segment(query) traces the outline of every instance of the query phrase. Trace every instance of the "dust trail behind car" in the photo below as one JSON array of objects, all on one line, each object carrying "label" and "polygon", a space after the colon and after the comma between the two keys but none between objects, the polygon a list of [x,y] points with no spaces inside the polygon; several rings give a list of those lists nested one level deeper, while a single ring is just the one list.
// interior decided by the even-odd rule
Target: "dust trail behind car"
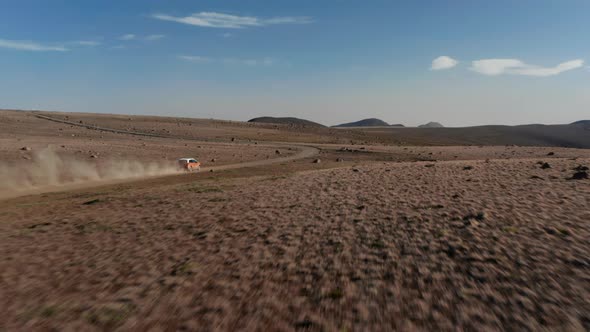
[{"label": "dust trail behind car", "polygon": [[50,188],[94,182],[131,179],[175,174],[183,172],[174,162],[142,162],[134,160],[106,160],[94,159],[90,161],[69,157],[59,156],[51,146],[34,152],[31,159],[10,163],[0,163],[0,197],[16,196],[28,192],[34,192]]}]

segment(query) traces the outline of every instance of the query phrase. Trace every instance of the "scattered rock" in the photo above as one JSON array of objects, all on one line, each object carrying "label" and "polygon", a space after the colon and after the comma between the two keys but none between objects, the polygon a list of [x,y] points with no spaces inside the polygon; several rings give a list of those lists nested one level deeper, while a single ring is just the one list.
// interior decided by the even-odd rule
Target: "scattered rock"
[{"label": "scattered rock", "polygon": [[214,158],[210,160],[212,161],[210,162],[216,162],[216,159]]},{"label": "scattered rock", "polygon": [[321,160],[320,159],[316,159],[312,162],[317,164],[321,163]]},{"label": "scattered rock", "polygon": [[556,154],[554,152],[550,152],[546,155],[549,156],[553,156]]},{"label": "scattered rock", "polygon": [[474,219],[478,221],[482,221],[486,219],[486,216],[485,212],[477,212],[479,213],[473,214],[472,213],[467,215],[462,219],[465,221],[470,219]]},{"label": "scattered rock", "polygon": [[31,151],[31,148],[27,146],[23,147],[19,150],[26,151]]},{"label": "scattered rock", "polygon": [[281,155],[281,152],[279,150],[275,150],[275,154],[280,155]]},{"label": "scattered rock", "polygon": [[538,179],[543,180],[543,178],[535,175],[534,175],[529,178],[534,179]]},{"label": "scattered rock", "polygon": [[429,167],[433,167],[436,165],[432,164],[427,164],[423,167],[431,168]]},{"label": "scattered rock", "polygon": [[94,200],[87,201],[81,204],[84,205],[90,205],[95,204],[101,201],[100,199],[92,199]]},{"label": "scattered rock", "polygon": [[314,322],[306,318],[302,320],[295,323],[294,326],[296,330],[300,330],[302,329],[306,330],[310,329],[316,325]]},{"label": "scattered rock", "polygon": [[571,178],[568,179],[570,180],[577,180],[588,179],[589,177],[588,173],[585,171],[581,171],[574,173]]},{"label": "scattered rock", "polygon": [[356,168],[353,168],[352,171],[355,172],[360,172],[360,170]]},{"label": "scattered rock", "polygon": [[94,158],[95,159],[99,157],[96,155],[91,155],[90,158]]},{"label": "scattered rock", "polygon": [[546,162],[541,165],[541,169],[550,169],[551,167],[549,163]]},{"label": "scattered rock", "polygon": [[573,170],[580,172],[587,171],[590,169],[586,166],[578,165],[580,166],[575,167]]},{"label": "scattered rock", "polygon": [[338,158],[337,157],[336,162],[342,162],[345,161],[341,158]]},{"label": "scattered rock", "polygon": [[234,142],[235,140],[235,138],[233,136],[231,139],[231,142]]},{"label": "scattered rock", "polygon": [[462,169],[465,170],[471,170],[475,167],[471,166],[466,166]]}]

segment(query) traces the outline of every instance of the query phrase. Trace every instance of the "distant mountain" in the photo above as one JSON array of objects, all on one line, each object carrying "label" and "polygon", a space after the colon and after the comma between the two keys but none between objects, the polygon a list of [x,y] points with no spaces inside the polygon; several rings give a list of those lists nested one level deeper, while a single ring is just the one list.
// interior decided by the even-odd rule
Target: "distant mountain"
[{"label": "distant mountain", "polygon": [[429,123],[422,125],[418,126],[418,128],[443,128],[445,127],[441,124],[437,122],[429,122]]},{"label": "distant mountain", "polygon": [[292,117],[260,117],[254,118],[249,120],[248,122],[253,123],[259,123],[276,124],[296,126],[315,127],[325,127],[325,126],[315,122],[303,119]]},{"label": "distant mountain", "polygon": [[579,121],[577,121],[570,124],[572,125],[579,125],[590,128],[590,120],[581,120]]},{"label": "distant mountain", "polygon": [[401,141],[408,145],[496,145],[541,146],[548,147],[552,146],[559,147],[581,148],[590,149],[590,124],[586,125],[587,122],[577,122],[577,124],[559,125],[523,125],[513,126],[491,125],[471,127],[451,128],[400,128],[376,129],[366,128],[364,131],[395,141]]},{"label": "distant mountain", "polygon": [[367,118],[369,119],[364,119],[359,121],[341,124],[333,127],[368,127],[385,126],[389,126],[389,124],[382,120],[374,118]]}]

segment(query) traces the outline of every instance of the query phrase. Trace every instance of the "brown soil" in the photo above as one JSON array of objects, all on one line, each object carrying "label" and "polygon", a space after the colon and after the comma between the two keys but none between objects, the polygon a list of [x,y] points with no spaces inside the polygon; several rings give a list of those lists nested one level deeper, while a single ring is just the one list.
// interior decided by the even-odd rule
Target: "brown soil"
[{"label": "brown soil", "polygon": [[[488,147],[410,147],[313,144],[321,153],[295,156],[310,149],[291,143],[292,153],[276,163],[258,162],[231,169],[171,176],[0,200],[0,330],[232,330],[586,330],[590,329],[590,179],[570,180],[574,174],[590,164],[590,151],[558,148]],[[72,144],[91,145],[98,131],[81,128],[65,128],[90,137],[71,141],[38,127],[38,137],[33,131],[38,121],[30,117],[24,125],[15,125],[10,137],[2,133],[2,156],[20,156],[19,145],[42,146],[46,140],[68,140]],[[251,156],[281,145],[245,143],[234,149]],[[120,141],[122,148],[137,144],[138,136],[104,133],[104,137]],[[175,139],[154,138],[154,146],[167,145]],[[144,151],[155,158],[158,151]],[[63,125],[43,122],[47,127]],[[144,150],[134,151],[140,159]]]}]

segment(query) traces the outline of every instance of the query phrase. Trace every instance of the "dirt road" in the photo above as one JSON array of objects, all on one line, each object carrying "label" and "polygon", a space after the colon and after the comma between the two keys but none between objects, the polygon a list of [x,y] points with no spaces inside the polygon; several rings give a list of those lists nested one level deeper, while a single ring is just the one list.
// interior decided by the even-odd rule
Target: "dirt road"
[{"label": "dirt road", "polygon": [[[283,163],[300,159],[309,158],[319,153],[319,149],[311,146],[289,144],[278,142],[272,142],[254,145],[246,143],[236,142],[233,145],[244,145],[244,148],[277,151],[277,157],[258,160],[248,161],[215,166],[208,166],[202,168],[201,172],[219,171],[232,169],[263,166],[278,163]],[[119,178],[105,178],[88,180],[70,181],[62,184],[40,185],[29,186],[29,188],[23,189],[5,188],[0,185],[0,199],[5,199],[18,197],[28,195],[71,190],[76,189],[86,188],[108,184],[113,184],[126,182],[143,180],[147,178],[151,178],[181,174],[181,170],[176,173],[175,171],[158,174],[149,174],[143,175],[131,174],[127,177]],[[147,133],[135,131],[127,131],[78,123],[54,118],[45,115],[35,114],[37,118],[84,128],[127,135],[154,137],[168,139],[202,142],[191,138]],[[286,151],[290,153],[280,156],[280,150]],[[203,163],[207,165],[207,160]],[[291,151],[297,151],[292,154]]]}]

